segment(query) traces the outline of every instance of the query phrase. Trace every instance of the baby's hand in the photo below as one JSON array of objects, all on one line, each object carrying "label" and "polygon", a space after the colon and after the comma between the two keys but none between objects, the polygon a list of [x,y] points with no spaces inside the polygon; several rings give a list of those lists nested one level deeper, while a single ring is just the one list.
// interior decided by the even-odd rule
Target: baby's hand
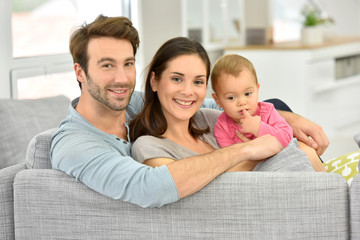
[{"label": "baby's hand", "polygon": [[242,127],[242,132],[246,133],[250,133],[258,137],[260,126],[260,124],[261,120],[259,116],[251,116],[246,109],[242,111],[243,112],[244,118],[240,119],[239,125]]}]

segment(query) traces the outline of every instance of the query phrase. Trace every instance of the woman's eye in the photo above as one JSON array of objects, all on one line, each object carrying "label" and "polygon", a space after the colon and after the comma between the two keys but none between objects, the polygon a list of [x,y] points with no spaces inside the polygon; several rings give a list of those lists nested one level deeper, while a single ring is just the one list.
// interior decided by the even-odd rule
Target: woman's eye
[{"label": "woman's eye", "polygon": [[204,81],[202,80],[196,80],[193,82],[197,85],[203,85],[204,83]]},{"label": "woman's eye", "polygon": [[181,79],[177,77],[173,77],[172,80],[176,82],[180,82],[181,80]]}]

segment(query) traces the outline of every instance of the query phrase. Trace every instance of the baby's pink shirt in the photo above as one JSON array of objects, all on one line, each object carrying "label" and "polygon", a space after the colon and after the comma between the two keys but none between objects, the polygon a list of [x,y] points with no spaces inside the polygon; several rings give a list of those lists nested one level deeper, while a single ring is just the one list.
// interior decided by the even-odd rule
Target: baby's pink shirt
[{"label": "baby's pink shirt", "polygon": [[[257,109],[254,115],[260,116],[261,122],[259,132],[259,137],[268,134],[276,137],[283,146],[285,148],[293,137],[293,131],[289,124],[285,120],[276,110],[273,105],[274,104],[263,102],[259,102]],[[218,117],[217,123],[214,128],[214,135],[220,147],[224,147],[243,141],[234,133],[237,129],[241,134],[242,128],[224,112]],[[245,136],[250,139],[254,139],[256,138],[253,134],[245,133]]]}]

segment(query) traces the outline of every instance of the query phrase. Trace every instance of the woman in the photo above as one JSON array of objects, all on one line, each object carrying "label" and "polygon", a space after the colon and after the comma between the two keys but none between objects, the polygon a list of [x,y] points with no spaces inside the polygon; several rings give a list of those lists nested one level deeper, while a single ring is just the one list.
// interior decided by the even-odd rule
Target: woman
[{"label": "woman", "polygon": [[[213,135],[213,128],[218,117],[221,112],[213,109],[199,109],[205,97],[207,84],[210,73],[210,62],[207,54],[203,47],[198,42],[182,37],[169,40],[160,47],[149,66],[145,87],[145,104],[142,111],[130,124],[130,141],[135,141],[132,148],[132,157],[138,161],[154,167],[170,163],[184,158],[211,152],[219,148]],[[273,159],[285,161],[284,170],[312,170],[311,165],[305,154],[296,147],[294,143],[290,145]],[[231,169],[235,171],[246,171],[253,170],[258,163],[254,161],[244,161]],[[256,167],[257,170],[274,170],[271,164],[264,164],[260,167]],[[297,160],[287,163],[290,156]],[[277,164],[276,170],[284,169]]]}]

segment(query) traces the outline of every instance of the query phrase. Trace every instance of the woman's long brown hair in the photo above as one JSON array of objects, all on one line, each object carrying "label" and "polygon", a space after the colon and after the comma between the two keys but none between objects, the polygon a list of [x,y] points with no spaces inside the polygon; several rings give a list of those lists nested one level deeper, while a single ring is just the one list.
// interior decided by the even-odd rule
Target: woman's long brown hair
[{"label": "woman's long brown hair", "polygon": [[[169,40],[162,45],[156,53],[148,67],[148,71],[145,86],[145,90],[144,105],[142,111],[129,123],[130,131],[130,140],[134,141],[139,137],[143,135],[150,135],[161,138],[167,129],[167,123],[164,115],[156,92],[153,92],[150,82],[152,72],[154,72],[157,81],[161,78],[161,74],[165,71],[168,66],[168,62],[181,55],[192,55],[194,54],[200,57],[203,61],[206,67],[206,85],[210,74],[210,60],[204,48],[199,42],[183,37],[178,37]],[[209,132],[209,128],[205,129],[196,129],[193,125],[193,116],[189,123],[189,131],[192,136],[196,137],[202,134]]]}]

